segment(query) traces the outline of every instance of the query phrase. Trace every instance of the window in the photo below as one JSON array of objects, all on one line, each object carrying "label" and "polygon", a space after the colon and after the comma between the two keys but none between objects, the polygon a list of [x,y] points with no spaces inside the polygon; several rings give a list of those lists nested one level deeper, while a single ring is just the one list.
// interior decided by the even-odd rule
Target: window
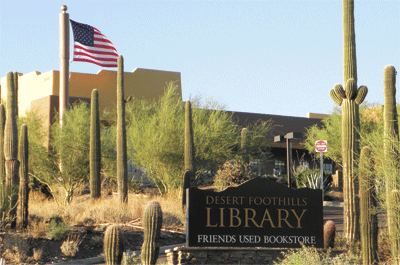
[{"label": "window", "polygon": [[333,165],[331,164],[323,164],[323,170],[325,171],[329,171],[332,175],[333,173]]},{"label": "window", "polygon": [[286,174],[285,161],[281,160],[275,160],[275,166],[273,171],[275,171],[272,173],[276,176],[283,175],[281,174]]}]

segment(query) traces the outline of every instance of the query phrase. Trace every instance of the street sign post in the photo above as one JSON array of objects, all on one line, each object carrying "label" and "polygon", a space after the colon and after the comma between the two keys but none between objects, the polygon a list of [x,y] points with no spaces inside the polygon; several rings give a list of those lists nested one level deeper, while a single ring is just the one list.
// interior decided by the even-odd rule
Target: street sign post
[{"label": "street sign post", "polygon": [[326,152],[327,152],[327,148],[328,144],[327,145],[327,140],[317,140],[315,143],[315,150],[320,153],[320,161],[321,179],[321,184],[322,196],[322,200],[324,200],[324,195],[323,178],[323,153]]}]

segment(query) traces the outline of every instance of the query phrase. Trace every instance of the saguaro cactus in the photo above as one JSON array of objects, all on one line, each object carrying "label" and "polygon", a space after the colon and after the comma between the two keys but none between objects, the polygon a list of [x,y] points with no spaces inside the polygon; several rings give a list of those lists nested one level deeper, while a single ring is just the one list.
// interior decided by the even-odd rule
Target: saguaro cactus
[{"label": "saguaro cactus", "polygon": [[119,201],[122,203],[127,203],[128,199],[127,192],[127,147],[126,136],[125,113],[124,86],[124,62],[121,54],[118,58],[117,86],[117,149],[117,175],[118,187]]},{"label": "saguaro cactus", "polygon": [[91,101],[91,112],[90,135],[90,194],[93,199],[99,198],[101,195],[101,181],[100,177],[101,165],[101,153],[100,130],[99,105],[98,89],[94,89],[92,92]]},{"label": "saguaro cactus", "polygon": [[241,144],[240,149],[242,161],[243,164],[246,165],[249,163],[249,159],[248,146],[248,130],[247,128],[243,128],[241,131]]},{"label": "saguaro cactus", "polygon": [[141,256],[142,264],[148,265],[152,264],[156,264],[158,258],[159,252],[159,241],[162,224],[162,211],[160,206],[157,201],[152,201],[146,206],[143,219],[144,233],[144,241],[142,247],[142,252]]},{"label": "saguaro cactus", "polygon": [[356,158],[359,153],[359,143],[358,145],[360,124],[359,119],[359,106],[364,100],[367,94],[368,90],[366,86],[361,86],[357,91],[357,76],[356,53],[354,19],[354,0],[343,0],[343,18],[344,56],[343,60],[344,64],[344,77],[345,89],[339,84],[335,85],[334,89],[330,90],[330,96],[336,104],[342,107],[342,149],[343,181],[344,185],[343,189],[344,197],[344,233],[348,243],[359,238],[359,208],[357,196],[358,187],[357,180],[355,173],[356,169]]},{"label": "saguaro cactus", "polygon": [[106,263],[108,265],[112,265],[121,264],[122,259],[124,250],[123,235],[119,226],[117,225],[110,225],[106,230],[104,236],[103,249],[105,257]]},{"label": "saguaro cactus", "polygon": [[17,212],[17,226],[19,229],[23,229],[27,227],[28,223],[28,210],[29,192],[29,188],[28,184],[29,182],[28,171],[29,151],[28,132],[28,128],[26,124],[22,124],[19,141],[19,148],[18,159],[20,163],[19,174],[20,178],[19,185],[19,200]]},{"label": "saguaro cactus", "polygon": [[184,155],[184,159],[185,171],[189,171],[190,173],[190,187],[197,187],[196,182],[195,176],[196,172],[195,156],[195,152],[193,136],[192,115],[191,105],[190,101],[186,101],[185,106],[185,136]]},{"label": "saguaro cactus", "polygon": [[11,227],[15,227],[16,223],[15,219],[16,215],[16,211],[18,199],[19,174],[18,147],[18,131],[16,119],[17,106],[14,74],[12,72],[8,72],[6,77],[7,83],[7,107],[5,129],[4,151],[5,159],[5,171],[6,175],[5,182],[5,197],[9,202],[9,215],[11,222]]},{"label": "saguaro cactus", "polygon": [[182,208],[184,213],[186,210],[186,205],[187,201],[186,198],[187,194],[186,189],[189,188],[190,188],[191,175],[189,170],[186,170],[183,177],[183,184],[182,201]]},{"label": "saguaro cactus", "polygon": [[0,205],[3,205],[4,201],[5,187],[5,167],[4,148],[4,137],[5,119],[6,121],[5,114],[5,109],[3,104],[0,104]]},{"label": "saguaro cactus", "polygon": [[399,210],[400,198],[399,194],[400,186],[398,178],[399,171],[398,150],[395,146],[399,140],[399,136],[396,105],[396,71],[394,67],[390,65],[385,67],[384,74],[384,142],[385,172],[387,214],[389,234],[391,235],[392,251],[393,258],[398,262],[400,262],[400,226],[399,222],[400,222]]},{"label": "saguaro cactus", "polygon": [[362,255],[363,265],[375,264],[378,260],[377,254],[378,246],[377,248],[378,238],[378,223],[376,205],[377,205],[376,200],[373,170],[373,162],[371,156],[371,152],[370,147],[366,146],[361,149],[359,169],[360,199],[360,222]]}]

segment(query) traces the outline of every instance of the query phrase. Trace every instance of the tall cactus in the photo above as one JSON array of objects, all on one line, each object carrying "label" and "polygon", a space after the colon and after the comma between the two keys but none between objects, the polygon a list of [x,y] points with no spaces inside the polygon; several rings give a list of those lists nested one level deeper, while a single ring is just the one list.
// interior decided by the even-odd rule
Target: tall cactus
[{"label": "tall cactus", "polygon": [[186,191],[189,187],[190,189],[191,174],[189,170],[186,170],[183,176],[183,183],[182,200],[182,209],[184,213],[186,211],[186,207],[187,199],[186,201],[187,191]]},{"label": "tall cactus", "polygon": [[101,181],[100,177],[101,165],[101,153],[100,130],[99,103],[98,89],[93,89],[91,97],[91,112],[90,135],[90,190],[91,198],[95,199],[101,197]]},{"label": "tall cactus", "polygon": [[184,156],[184,160],[185,172],[188,171],[190,172],[190,187],[197,187],[196,182],[195,176],[196,172],[195,155],[194,141],[192,119],[192,112],[191,105],[190,101],[186,101],[185,106],[185,135]]},{"label": "tall cactus", "polygon": [[19,200],[17,212],[17,227],[20,229],[25,229],[28,224],[28,210],[29,192],[29,188],[28,184],[29,182],[28,171],[29,151],[28,132],[28,128],[26,124],[22,124],[19,141],[19,151],[18,155],[20,164],[19,173],[20,178],[19,185]]},{"label": "tall cactus", "polygon": [[117,175],[118,187],[119,201],[122,203],[127,203],[128,199],[127,192],[127,147],[126,136],[125,113],[124,86],[124,62],[123,57],[121,54],[118,58],[117,86],[117,149]]},{"label": "tall cactus", "polygon": [[359,167],[360,200],[360,223],[362,255],[363,264],[368,265],[377,263],[378,259],[377,253],[378,249],[378,223],[376,207],[377,205],[376,200],[373,170],[373,161],[371,157],[371,152],[370,147],[366,146],[361,149]]},{"label": "tall cactus", "polygon": [[143,219],[144,233],[144,241],[142,247],[142,251],[141,258],[142,264],[146,265],[155,264],[158,258],[159,252],[159,241],[162,224],[162,211],[160,206],[157,201],[152,201],[146,206]]},{"label": "tall cactus", "polygon": [[356,53],[354,18],[354,0],[343,0],[343,22],[344,56],[343,60],[344,64],[344,78],[345,90],[339,83],[330,91],[330,95],[333,101],[338,105],[342,107],[342,151],[343,181],[344,205],[343,209],[344,221],[344,235],[348,242],[352,241],[359,238],[359,203],[356,195],[358,191],[358,185],[356,177],[356,158],[359,153],[359,143],[358,145],[360,124],[359,119],[359,106],[364,100],[367,94],[368,90],[366,86],[361,86],[357,91],[357,76]]},{"label": "tall cactus", "polygon": [[107,265],[112,265],[121,264],[124,248],[124,244],[122,231],[118,225],[110,225],[106,230],[104,234],[103,249],[106,262]]},{"label": "tall cactus", "polygon": [[4,137],[5,119],[6,121],[5,113],[5,109],[3,104],[0,104],[0,206],[3,205],[4,201],[5,189],[5,167],[4,148]]},{"label": "tall cactus", "polygon": [[247,128],[243,128],[241,131],[241,144],[240,149],[242,162],[245,166],[246,165],[248,164],[250,160],[248,150],[248,130]]},{"label": "tall cactus", "polygon": [[7,83],[7,105],[5,129],[4,149],[5,161],[5,172],[6,176],[5,181],[5,198],[9,203],[9,217],[11,221],[11,227],[14,228],[16,224],[16,213],[18,198],[19,174],[18,147],[18,131],[16,119],[17,107],[15,83],[14,75],[12,72],[8,72],[6,77]]},{"label": "tall cactus", "polygon": [[399,169],[398,152],[398,148],[395,147],[399,140],[399,136],[396,105],[396,71],[394,67],[389,65],[384,68],[384,150],[385,164],[386,200],[388,225],[389,233],[391,237],[392,245],[392,254],[396,262],[400,262],[400,227],[399,229],[400,223],[399,210],[400,198],[399,194],[400,186],[398,179]]}]

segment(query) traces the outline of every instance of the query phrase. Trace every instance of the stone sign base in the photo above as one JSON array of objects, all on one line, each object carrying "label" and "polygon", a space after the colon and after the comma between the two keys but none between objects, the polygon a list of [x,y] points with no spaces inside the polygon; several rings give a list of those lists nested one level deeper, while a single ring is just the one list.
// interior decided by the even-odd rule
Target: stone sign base
[{"label": "stone sign base", "polygon": [[[207,247],[178,247],[166,250],[168,265],[198,264],[273,264],[273,261],[283,257],[282,252],[285,252],[289,250],[288,248],[237,248],[221,247],[217,248]],[[345,250],[331,250],[331,256],[335,256],[347,251]],[[321,251],[328,251],[325,249]]]}]

